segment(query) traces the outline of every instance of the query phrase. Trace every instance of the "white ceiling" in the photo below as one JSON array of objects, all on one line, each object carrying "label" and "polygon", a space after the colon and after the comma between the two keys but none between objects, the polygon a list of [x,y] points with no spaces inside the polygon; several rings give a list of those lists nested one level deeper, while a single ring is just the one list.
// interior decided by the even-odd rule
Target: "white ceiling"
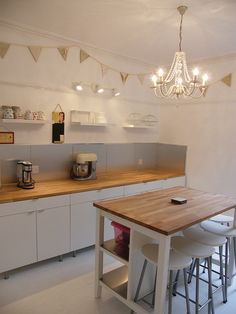
[{"label": "white ceiling", "polygon": [[188,9],[184,17],[183,30],[183,49],[187,54],[188,61],[224,55],[236,52],[236,0],[127,0],[0,0],[0,18],[21,25],[71,38],[77,41],[123,55],[128,56],[154,64],[169,63],[178,47],[178,32],[180,16],[176,9],[181,4],[187,5]]}]

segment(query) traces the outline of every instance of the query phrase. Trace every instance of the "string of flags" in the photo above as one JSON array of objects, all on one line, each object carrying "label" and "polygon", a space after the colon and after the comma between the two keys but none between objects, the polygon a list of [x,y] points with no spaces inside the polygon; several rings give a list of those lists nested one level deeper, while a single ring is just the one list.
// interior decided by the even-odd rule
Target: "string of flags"
[{"label": "string of flags", "polygon": [[[48,49],[52,48],[57,50],[65,62],[67,59],[69,48],[76,47],[80,47],[76,46],[63,47],[61,46],[57,47],[37,46],[29,46],[25,45],[2,42],[0,42],[0,57],[3,59],[6,55],[11,45],[12,46],[17,46],[24,47],[28,49],[35,62],[37,62],[40,56],[42,49]],[[123,84],[125,85],[129,76],[136,76],[141,85],[145,84],[144,83],[145,77],[152,75],[155,71],[151,71],[148,73],[130,73],[122,72],[103,63],[98,60],[83,49],[80,48],[80,50],[79,58],[81,63],[90,58],[94,60],[100,64],[102,77],[106,75],[109,70],[119,73]],[[229,73],[220,79],[209,85],[212,85],[218,82],[223,82],[226,86],[231,87],[232,81],[232,73]]]}]

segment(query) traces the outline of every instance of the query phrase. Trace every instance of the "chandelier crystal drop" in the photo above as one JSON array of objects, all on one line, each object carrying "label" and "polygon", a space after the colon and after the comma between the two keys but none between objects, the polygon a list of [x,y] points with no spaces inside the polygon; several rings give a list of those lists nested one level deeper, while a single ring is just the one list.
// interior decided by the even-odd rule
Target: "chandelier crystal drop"
[{"label": "chandelier crystal drop", "polygon": [[197,68],[193,69],[191,77],[188,71],[185,52],[182,51],[182,32],[183,16],[187,9],[187,6],[179,6],[177,9],[181,17],[179,31],[179,51],[176,52],[171,66],[169,72],[165,75],[164,71],[160,68],[152,77],[153,85],[151,88],[153,89],[156,96],[167,97],[174,97],[178,98],[182,96],[187,97],[198,98],[205,95],[207,88],[206,84],[208,80],[207,74],[203,75],[201,81],[199,78],[200,74]]}]

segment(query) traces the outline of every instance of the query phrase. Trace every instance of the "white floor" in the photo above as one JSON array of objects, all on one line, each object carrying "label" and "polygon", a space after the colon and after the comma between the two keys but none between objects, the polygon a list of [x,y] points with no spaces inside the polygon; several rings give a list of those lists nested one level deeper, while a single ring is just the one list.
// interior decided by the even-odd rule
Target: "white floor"
[{"label": "white floor", "polygon": [[[94,299],[94,250],[90,249],[79,253],[74,259],[71,255],[65,256],[63,262],[59,262],[55,259],[43,262],[12,272],[8,280],[0,279],[0,314],[112,314],[126,314],[130,313],[129,309],[119,301],[104,290],[101,299]],[[234,283],[229,289],[229,295],[227,304],[222,304],[221,297],[221,293],[217,292],[215,296],[215,304],[216,314],[236,314],[236,277]],[[173,300],[173,314],[182,314],[186,313],[183,299],[176,296]],[[105,260],[106,267],[110,268],[114,266],[114,260],[108,257]],[[205,308],[201,313],[208,313]]]}]

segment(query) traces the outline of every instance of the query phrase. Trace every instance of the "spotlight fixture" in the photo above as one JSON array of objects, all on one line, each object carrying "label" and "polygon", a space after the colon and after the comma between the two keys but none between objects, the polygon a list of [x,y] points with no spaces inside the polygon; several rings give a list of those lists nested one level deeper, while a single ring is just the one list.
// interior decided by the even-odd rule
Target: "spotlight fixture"
[{"label": "spotlight fixture", "polygon": [[76,81],[74,84],[73,82],[73,86],[76,91],[82,91],[83,90],[83,86],[81,82],[77,83]]},{"label": "spotlight fixture", "polygon": [[112,94],[115,98],[116,97],[120,95],[120,92],[115,89],[112,89]]},{"label": "spotlight fixture", "polygon": [[104,91],[104,89],[100,87],[97,89],[97,93],[102,94]]},{"label": "spotlight fixture", "polygon": [[173,62],[168,73],[166,75],[163,70],[164,69],[159,69],[152,77],[153,84],[152,88],[156,96],[167,97],[175,97],[179,98],[181,96],[187,97],[198,98],[205,95],[207,88],[206,84],[208,80],[207,74],[203,75],[201,81],[199,78],[199,71],[196,67],[192,72],[192,76],[191,77],[188,71],[186,59],[185,52],[182,51],[182,30],[183,16],[187,9],[187,6],[179,6],[177,9],[181,17],[180,21],[179,32],[179,50],[175,54]]}]

